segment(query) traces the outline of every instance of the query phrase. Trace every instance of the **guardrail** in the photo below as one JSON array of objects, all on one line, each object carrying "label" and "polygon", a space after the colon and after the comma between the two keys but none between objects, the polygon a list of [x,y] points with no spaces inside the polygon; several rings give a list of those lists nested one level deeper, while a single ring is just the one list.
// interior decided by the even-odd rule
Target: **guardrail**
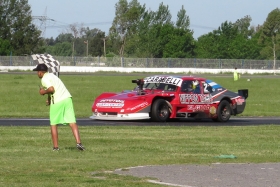
[{"label": "guardrail", "polygon": [[[60,62],[61,66],[78,66],[101,67],[127,67],[150,68],[196,68],[219,69],[231,69],[235,67],[239,69],[268,69],[266,70],[280,69],[280,60],[272,61],[274,60],[258,60],[236,59],[207,59],[185,58],[140,58],[100,57],[66,57],[58,56],[54,58]],[[31,56],[0,56],[0,66],[35,66]]]}]

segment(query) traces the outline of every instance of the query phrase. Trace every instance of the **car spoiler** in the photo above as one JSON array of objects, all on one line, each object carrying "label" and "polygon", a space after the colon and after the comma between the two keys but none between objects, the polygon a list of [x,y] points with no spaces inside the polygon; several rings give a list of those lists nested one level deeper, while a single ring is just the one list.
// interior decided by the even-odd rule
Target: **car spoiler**
[{"label": "car spoiler", "polygon": [[246,100],[248,96],[248,89],[240,89],[242,90],[238,90],[238,95],[241,96],[243,96]]}]

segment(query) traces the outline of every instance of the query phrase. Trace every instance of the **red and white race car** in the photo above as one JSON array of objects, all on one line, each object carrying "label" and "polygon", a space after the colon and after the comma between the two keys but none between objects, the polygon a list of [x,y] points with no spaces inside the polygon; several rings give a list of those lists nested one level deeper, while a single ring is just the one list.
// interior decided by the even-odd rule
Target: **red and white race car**
[{"label": "red and white race car", "polygon": [[248,94],[248,90],[246,89],[240,90],[236,93],[228,90],[216,83],[210,80],[204,78],[189,76],[163,75],[157,75],[131,81],[136,84],[137,86],[133,91],[124,91],[120,93],[103,93],[97,97],[92,106],[93,115],[89,118],[99,120],[135,120],[150,119],[159,122],[164,122],[170,119],[189,118],[194,118],[198,119],[203,118],[211,118],[215,121],[224,122],[228,121],[232,115],[240,114],[244,111]]}]

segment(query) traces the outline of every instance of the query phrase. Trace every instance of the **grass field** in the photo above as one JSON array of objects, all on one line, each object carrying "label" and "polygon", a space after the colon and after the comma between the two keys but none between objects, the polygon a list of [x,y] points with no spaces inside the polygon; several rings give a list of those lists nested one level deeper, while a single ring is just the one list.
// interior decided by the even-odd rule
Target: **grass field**
[{"label": "grass field", "polygon": [[[0,186],[38,186],[43,187],[48,186],[63,186],[67,187],[86,186],[94,186],[103,187],[114,186],[118,187],[129,186],[138,186],[143,187],[157,185],[148,184],[145,180],[127,176],[119,176],[109,172],[119,168],[124,168],[133,166],[146,165],[187,164],[204,164],[220,162],[256,163],[269,162],[278,162],[280,153],[279,134],[280,127],[271,125],[267,126],[235,127],[172,127],[168,126],[164,127],[112,127],[108,126],[102,127],[79,127],[83,142],[87,150],[83,152],[76,151],[75,143],[69,128],[65,127],[59,128],[60,144],[61,151],[57,152],[51,151],[51,143],[49,129],[47,123],[45,127],[0,127],[1,134],[0,138],[1,142],[0,146],[1,154]],[[214,157],[225,154],[232,154],[238,157],[235,159],[218,159]]]},{"label": "grass field", "polygon": [[[1,87],[0,92],[1,97],[0,114],[0,118],[21,117],[48,117],[48,109],[45,105],[46,96],[42,96],[38,94],[40,81],[37,74],[33,72],[33,73],[22,74],[18,73],[12,74],[0,74],[0,83]],[[119,92],[123,90],[129,90],[134,88],[135,84],[131,83],[131,79],[143,78],[143,75],[139,74],[135,74],[134,76],[127,74],[121,76],[115,73],[114,75],[109,74],[101,75],[101,73],[96,74],[78,75],[60,75],[61,78],[69,90],[73,97],[76,116],[82,118],[87,118],[92,114],[91,107],[95,98],[102,92]],[[249,95],[244,113],[238,116],[280,116],[278,109],[280,105],[279,95],[280,91],[280,81],[279,76],[266,76],[250,77],[251,81],[247,81],[247,78],[242,78],[238,81],[234,83],[232,76],[222,76],[206,75],[204,76],[218,83],[232,91],[237,91],[239,89],[249,89]]]},{"label": "grass field", "polygon": [[[273,162],[279,162],[280,146],[279,130],[280,126],[273,125],[251,126],[206,126],[202,127],[188,126],[156,126],[152,127],[134,126],[127,127],[123,126],[114,127],[110,126],[80,126],[81,139],[87,150],[82,153],[76,150],[73,136],[69,127],[63,126],[59,127],[59,134],[60,152],[53,152],[48,121],[45,126],[31,127],[0,127],[1,135],[0,153],[1,157],[0,186],[18,187],[33,186],[49,187],[54,186],[90,186],[103,187],[114,186],[118,187],[131,186],[144,187],[161,185],[149,184],[143,179],[126,176],[115,175],[111,171],[120,168],[143,165],[188,164],[206,164],[216,162],[254,163]],[[35,74],[14,73],[16,74],[0,74],[0,96],[0,118],[25,117],[48,118],[48,109],[45,105],[45,97],[38,94],[38,85],[40,81]],[[245,88],[249,89],[249,95],[245,111],[241,116],[279,116],[279,76],[266,76],[250,77],[251,81],[244,78],[234,83],[231,76],[213,76],[206,76],[233,91]],[[91,106],[95,97],[103,91],[118,91],[132,89],[134,86],[130,80],[143,77],[139,75],[132,76],[128,75],[117,76],[113,75],[90,74],[86,75],[60,75],[73,96],[77,117],[87,117],[91,115]],[[237,159],[219,159],[215,157],[224,154],[234,154]]]}]

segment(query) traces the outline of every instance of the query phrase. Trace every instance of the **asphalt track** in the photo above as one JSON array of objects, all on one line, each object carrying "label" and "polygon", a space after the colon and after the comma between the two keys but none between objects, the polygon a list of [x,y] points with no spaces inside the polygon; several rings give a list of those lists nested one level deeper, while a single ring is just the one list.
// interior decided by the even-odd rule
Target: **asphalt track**
[{"label": "asphalt track", "polygon": [[[280,163],[272,163],[252,164],[248,163],[232,164],[226,164],[214,163],[209,165],[176,165],[154,166],[142,166],[127,168],[123,168],[112,171],[116,174],[125,175],[129,175],[142,178],[147,178],[147,181],[165,186],[190,187],[279,187],[280,185],[279,173],[280,169]],[[78,126],[245,126],[268,125],[280,125],[280,117],[269,117],[247,118],[234,117],[225,123],[212,122],[214,121],[206,119],[200,120],[187,119],[162,123],[146,121],[102,121],[92,120],[88,118],[83,118],[77,119]],[[17,119],[14,118],[10,119],[0,119],[0,126],[49,126],[49,119]],[[155,180],[151,180],[152,177]]]},{"label": "asphalt track", "polygon": [[[227,123],[214,122],[208,119],[197,120],[193,119],[182,119],[177,121],[159,122],[151,122],[147,120],[135,121],[106,121],[92,120],[88,118],[81,118],[77,119],[77,124],[80,126],[245,126],[268,125],[280,125],[280,117],[254,117],[250,118],[246,117],[232,117]],[[37,118],[27,119],[29,118],[9,118],[7,119],[0,119],[0,126],[42,126],[49,125],[49,119]]]}]

